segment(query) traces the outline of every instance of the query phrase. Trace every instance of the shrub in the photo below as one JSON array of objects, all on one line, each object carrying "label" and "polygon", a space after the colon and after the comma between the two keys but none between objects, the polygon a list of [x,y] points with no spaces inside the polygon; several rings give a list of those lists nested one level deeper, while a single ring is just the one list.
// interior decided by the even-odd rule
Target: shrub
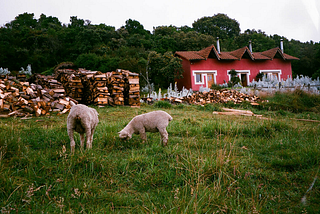
[{"label": "shrub", "polygon": [[272,96],[266,98],[270,101],[268,102],[261,103],[261,107],[262,109],[273,110],[277,111],[280,110],[290,111],[295,113],[307,111],[314,112],[320,112],[320,95],[312,94],[310,94],[299,89],[294,90],[296,91],[283,93],[277,92]]},{"label": "shrub", "polygon": [[210,88],[211,89],[216,90],[220,90],[226,87],[224,87],[224,86],[216,84],[212,84]]},{"label": "shrub", "polygon": [[240,83],[240,79],[237,74],[236,70],[233,69],[229,71],[229,73],[231,77],[230,81],[228,83],[228,87],[232,87],[237,84]]},{"label": "shrub", "polygon": [[256,81],[262,80],[262,79],[264,75],[263,73],[258,73],[255,78]]},{"label": "shrub", "polygon": [[166,101],[161,101],[161,100],[156,102],[152,105],[157,108],[167,108],[167,109],[172,107],[172,103],[171,105],[170,103]]}]

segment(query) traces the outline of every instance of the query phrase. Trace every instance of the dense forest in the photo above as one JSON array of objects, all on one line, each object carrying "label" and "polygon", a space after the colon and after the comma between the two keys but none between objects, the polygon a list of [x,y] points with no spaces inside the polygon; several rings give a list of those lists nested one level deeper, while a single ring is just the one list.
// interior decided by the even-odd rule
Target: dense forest
[{"label": "dense forest", "polygon": [[320,43],[311,41],[305,43],[295,40],[291,40],[279,35],[267,35],[261,30],[248,29],[241,33],[240,24],[234,19],[229,18],[226,14],[217,14],[211,17],[202,17],[195,21],[191,27],[187,26],[176,27],[171,25],[154,27],[152,32],[144,29],[143,25],[136,20],[128,19],[120,29],[104,24],[94,25],[88,20],[80,19],[76,16],[70,16],[70,24],[62,24],[58,18],[42,14],[39,19],[35,19],[33,13],[24,13],[19,15],[13,20],[0,28],[0,67],[7,68],[12,72],[18,71],[30,64],[34,73],[40,73],[51,74],[56,66],[63,62],[72,62],[78,67],[105,72],[112,71],[118,68],[125,69],[141,74],[142,86],[147,78],[158,87],[165,87],[176,78],[180,76],[182,71],[179,58],[173,56],[175,51],[199,50],[216,43],[216,38],[219,37],[222,51],[231,51],[248,45],[251,39],[254,53],[280,46],[280,39],[284,39],[284,51],[288,54],[300,58],[300,60],[291,62],[294,75],[303,75],[315,78],[320,76]]}]

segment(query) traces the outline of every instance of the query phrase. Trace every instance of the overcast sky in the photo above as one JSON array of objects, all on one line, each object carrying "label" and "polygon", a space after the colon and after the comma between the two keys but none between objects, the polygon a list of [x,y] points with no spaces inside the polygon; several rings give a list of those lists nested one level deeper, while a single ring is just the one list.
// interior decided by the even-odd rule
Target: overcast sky
[{"label": "overcast sky", "polygon": [[66,24],[70,23],[70,16],[76,16],[80,19],[86,20],[90,20],[92,24],[98,24],[103,23],[107,25],[113,26],[117,29],[124,25],[126,20],[131,19],[139,21],[146,29],[152,31],[153,27],[172,25],[178,27],[186,25],[192,28],[192,23],[198,19],[207,16],[212,16],[219,13],[227,14],[229,18],[237,20],[240,25],[241,33],[248,29],[260,29],[268,35],[272,35],[277,34],[285,37],[290,40],[293,39],[303,42],[309,41],[320,42],[320,0],[270,0],[266,1],[258,0],[163,0],[159,1],[147,0],[40,0],[0,0],[0,27],[16,18],[16,16],[25,12],[34,13],[36,19],[38,19],[42,13],[48,16],[58,17],[59,21]]}]

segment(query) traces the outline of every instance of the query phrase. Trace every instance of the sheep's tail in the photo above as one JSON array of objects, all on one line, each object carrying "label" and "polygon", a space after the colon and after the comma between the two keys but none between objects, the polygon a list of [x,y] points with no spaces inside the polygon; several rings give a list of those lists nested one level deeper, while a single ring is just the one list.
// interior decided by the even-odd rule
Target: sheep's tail
[{"label": "sheep's tail", "polygon": [[76,120],[81,121],[81,118],[78,114],[75,118]]},{"label": "sheep's tail", "polygon": [[173,119],[169,114],[169,121],[172,121]]}]

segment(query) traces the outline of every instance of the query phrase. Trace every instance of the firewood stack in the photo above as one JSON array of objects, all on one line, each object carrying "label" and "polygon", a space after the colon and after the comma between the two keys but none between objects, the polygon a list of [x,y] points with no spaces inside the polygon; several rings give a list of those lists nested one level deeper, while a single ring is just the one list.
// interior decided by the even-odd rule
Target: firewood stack
[{"label": "firewood stack", "polygon": [[79,102],[83,101],[82,100],[83,90],[84,87],[82,83],[81,77],[78,75],[71,75],[69,80],[68,83],[69,83],[68,87],[71,88],[71,92],[68,96],[72,97],[73,98]]},{"label": "firewood stack", "polygon": [[109,103],[111,106],[116,105],[124,105],[124,99],[125,81],[125,76],[121,69],[117,69],[117,71],[113,71],[109,73],[108,84],[108,90],[112,99]]},{"label": "firewood stack", "polygon": [[94,85],[93,91],[93,95],[94,99],[93,102],[99,105],[108,105],[111,100],[110,94],[107,85],[107,74],[103,73],[105,74],[100,74],[94,75],[93,80],[94,78],[94,82],[93,87]]},{"label": "firewood stack", "polygon": [[58,69],[56,72],[56,76],[57,80],[61,82],[65,90],[67,95],[77,100],[81,103],[88,104],[108,105],[112,106],[119,105],[123,105],[140,106],[140,98],[139,79],[139,75],[126,70],[118,69],[115,71],[104,73],[97,71],[93,71],[82,69],[80,69],[77,71],[70,69]]},{"label": "firewood stack", "polygon": [[88,105],[89,104],[93,102],[94,98],[93,89],[94,91],[94,75],[102,73],[97,71],[92,71],[83,69],[79,69],[78,72],[79,72],[77,76],[79,77],[83,86],[81,99],[81,103]]},{"label": "firewood stack", "polygon": [[72,91],[72,88],[69,87],[69,83],[70,79],[71,78],[76,75],[77,75],[77,72],[75,70],[71,69],[59,69],[55,72],[55,76],[54,74],[56,80],[61,83],[65,91],[66,96],[70,96]]},{"label": "firewood stack", "polygon": [[140,106],[140,91],[139,80],[139,76],[137,73],[133,73],[129,71],[124,71],[126,77],[125,92],[124,90],[125,96],[125,103],[126,105],[135,106]]},{"label": "firewood stack", "polygon": [[[45,115],[49,115],[54,112],[61,114],[68,112],[71,107],[70,105],[70,101],[72,98],[65,97],[64,94],[54,91],[58,89],[45,89],[40,85],[33,84],[29,84],[29,82],[21,82],[17,80],[2,79],[0,82],[0,117],[8,117],[13,116],[26,117],[34,115],[37,116]],[[76,103],[78,101],[72,100]]]},{"label": "firewood stack", "polygon": [[[56,80],[54,76],[50,75],[48,75],[34,74],[33,76],[29,78],[29,82],[35,83],[36,85],[40,85],[44,88],[51,89],[63,89],[63,85],[58,81]],[[21,79],[18,80],[22,81]]]},{"label": "firewood stack", "polygon": [[236,90],[223,89],[221,90],[212,90],[208,92],[199,93],[195,93],[191,96],[185,97],[181,100],[190,104],[198,104],[203,105],[207,103],[222,103],[233,102],[234,104],[238,104],[247,101],[251,103],[256,103],[259,99],[259,97],[255,96],[251,96],[246,94],[240,93],[240,92]]},{"label": "firewood stack", "polygon": [[[189,104],[202,105],[210,103],[224,103],[233,102],[234,104],[238,104],[243,102],[246,101],[251,103],[251,105],[258,105],[257,101],[260,101],[260,98],[256,96],[252,95],[248,95],[240,92],[236,90],[223,89],[221,90],[211,90],[208,92],[198,92],[194,93],[191,95],[180,98],[171,97],[169,98],[162,98],[162,100],[168,101],[171,103],[175,104],[182,103]],[[141,98],[147,103],[151,103],[154,101],[150,98]]]}]

